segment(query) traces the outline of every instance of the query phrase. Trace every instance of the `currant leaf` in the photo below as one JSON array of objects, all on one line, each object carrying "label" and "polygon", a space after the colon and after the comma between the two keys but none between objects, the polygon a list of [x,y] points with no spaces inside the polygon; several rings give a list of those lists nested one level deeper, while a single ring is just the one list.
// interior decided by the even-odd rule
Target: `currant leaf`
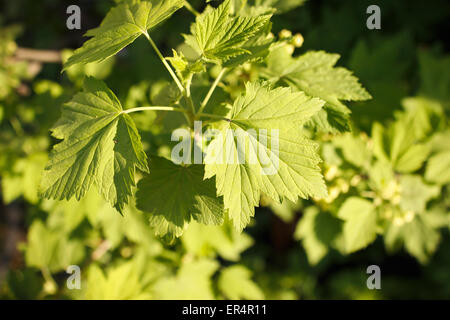
[{"label": "currant leaf", "polygon": [[315,115],[311,120],[310,124],[322,131],[329,132],[341,132],[350,131],[349,122],[349,118],[350,110],[340,101],[359,101],[366,100],[371,98],[370,94],[363,88],[356,77],[347,69],[340,67],[334,67],[339,58],[338,54],[331,54],[321,51],[316,52],[312,51],[298,57],[294,58],[284,45],[272,51],[267,58],[267,67],[263,71],[263,76],[269,79],[273,82],[277,82],[294,88],[300,90],[313,97],[318,97],[327,102],[324,107],[317,115]]},{"label": "currant leaf", "polygon": [[204,172],[204,165],[179,166],[169,160],[158,157],[152,157],[150,162],[152,170],[150,174],[144,178],[138,183],[137,200],[137,206],[139,209],[150,213],[150,223],[155,229],[156,234],[161,236],[178,237],[182,235],[183,231],[192,219],[207,225],[218,225],[223,223],[223,204],[222,199],[217,197],[214,183],[214,179],[203,180]]},{"label": "currant leaf", "polygon": [[62,116],[52,129],[52,133],[55,138],[64,140],[53,148],[39,189],[43,197],[55,199],[69,199],[74,196],[79,200],[85,195],[93,183],[97,185],[99,192],[121,213],[131,194],[131,187],[135,185],[134,176],[136,167],[143,171],[148,173],[147,158],[142,146],[141,140],[133,120],[125,114],[119,101],[112,91],[101,81],[91,78],[86,78],[84,84],[84,91],[75,95],[73,99],[63,106]]},{"label": "currant leaf", "polygon": [[271,15],[249,16],[242,16],[230,17],[230,0],[226,0],[216,9],[209,7],[199,16],[197,17],[195,22],[191,27],[191,35],[184,35],[187,44],[197,51],[201,57],[220,63],[225,62],[231,58],[245,54],[250,54],[251,52],[243,47],[247,41],[258,34],[269,22]]},{"label": "currant leaf", "polygon": [[150,1],[130,0],[123,2],[109,11],[99,27],[89,30],[85,35],[92,38],[85,42],[81,48],[77,49],[64,65],[63,71],[75,64],[81,63],[84,64],[97,61],[102,61],[114,55],[137,39],[140,35],[145,34],[151,29],[170,17],[170,16],[184,5],[184,0],[156,0]]},{"label": "currant leaf", "polygon": [[[237,230],[241,230],[247,225],[254,214],[254,207],[258,205],[261,191],[278,202],[283,196],[294,202],[299,196],[305,198],[312,197],[326,197],[327,191],[318,164],[321,160],[316,152],[317,146],[314,142],[301,135],[301,125],[321,109],[324,103],[321,99],[307,97],[303,92],[293,92],[288,88],[280,88],[272,89],[269,83],[254,82],[246,84],[246,92],[235,101],[231,111],[231,118],[223,123],[220,132],[207,148],[205,178],[216,176],[217,194],[224,197],[224,205]],[[274,146],[278,142],[278,152],[274,151]]]}]

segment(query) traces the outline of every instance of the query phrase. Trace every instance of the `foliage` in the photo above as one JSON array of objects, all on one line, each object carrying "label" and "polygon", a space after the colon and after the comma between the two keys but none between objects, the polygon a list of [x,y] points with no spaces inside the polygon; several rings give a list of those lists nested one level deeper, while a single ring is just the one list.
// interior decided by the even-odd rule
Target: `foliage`
[{"label": "foliage", "polygon": [[[90,39],[75,51],[63,50],[63,71],[45,69],[36,79],[30,71],[30,62],[12,60],[20,39],[17,27],[0,28],[0,158],[1,196],[7,217],[18,208],[25,213],[26,241],[18,246],[25,263],[19,268],[11,268],[0,287],[1,298],[131,299],[258,299],[411,297],[406,279],[387,276],[381,293],[365,288],[365,267],[399,258],[420,269],[426,286],[419,282],[413,284],[438,297],[449,297],[450,292],[439,282],[450,283],[448,252],[450,163],[449,93],[449,58],[438,48],[413,50],[413,38],[427,39],[420,30],[394,31],[385,36],[360,35],[347,24],[335,24],[336,33],[345,35],[336,46],[340,54],[324,51],[336,41],[325,33],[335,21],[346,21],[353,11],[350,4],[341,4],[333,17],[334,2],[318,8],[310,1],[241,0],[197,1],[193,6],[182,0],[122,0],[107,12],[100,26],[85,33]],[[82,266],[82,290],[71,290],[65,286],[67,266]],[[180,137],[176,132],[186,132],[191,143],[183,150],[182,161],[174,161],[173,154]],[[19,87],[31,81],[32,95],[24,97]],[[305,47],[302,36],[286,30],[273,34],[282,28],[305,30]],[[316,24],[310,21],[316,8],[325,18]],[[318,46],[318,29],[326,44]],[[217,134],[210,139],[201,138],[212,130]],[[270,148],[279,140],[278,153]],[[298,14],[306,17],[299,23]]]}]

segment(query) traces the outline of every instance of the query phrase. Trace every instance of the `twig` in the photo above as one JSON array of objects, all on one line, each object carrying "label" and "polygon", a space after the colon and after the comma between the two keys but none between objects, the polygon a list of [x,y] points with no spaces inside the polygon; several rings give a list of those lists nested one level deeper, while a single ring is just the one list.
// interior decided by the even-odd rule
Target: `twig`
[{"label": "twig", "polygon": [[61,63],[62,61],[61,52],[53,50],[41,50],[26,48],[19,48],[15,51],[14,58],[18,60],[22,60],[35,61],[45,63]]}]

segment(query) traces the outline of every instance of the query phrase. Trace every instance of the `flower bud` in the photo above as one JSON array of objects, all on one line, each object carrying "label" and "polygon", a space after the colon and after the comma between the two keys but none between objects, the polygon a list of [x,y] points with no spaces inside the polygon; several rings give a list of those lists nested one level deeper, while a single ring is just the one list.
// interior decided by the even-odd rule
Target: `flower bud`
[{"label": "flower bud", "polygon": [[280,39],[284,39],[292,37],[292,32],[286,29],[283,29],[283,30],[279,32],[279,37]]},{"label": "flower bud", "polygon": [[303,44],[304,43],[304,39],[303,36],[299,33],[297,33],[293,38],[291,42],[296,48],[300,48]]}]

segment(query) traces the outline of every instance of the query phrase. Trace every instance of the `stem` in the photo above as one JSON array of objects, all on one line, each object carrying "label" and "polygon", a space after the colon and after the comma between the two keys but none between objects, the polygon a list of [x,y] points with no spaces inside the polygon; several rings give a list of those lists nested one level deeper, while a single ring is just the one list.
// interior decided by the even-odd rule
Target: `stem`
[{"label": "stem", "polygon": [[[55,290],[55,292],[46,292],[49,294],[55,294],[56,290],[58,290],[58,287],[56,282],[52,276],[48,268],[49,267],[42,267],[41,270],[41,272],[46,282],[50,284],[50,287],[51,291]],[[45,286],[44,287],[45,289]]]},{"label": "stem", "polygon": [[179,79],[170,66],[156,45],[152,39],[146,31],[144,34],[157,54],[160,59],[174,80],[179,89],[183,94],[185,90],[182,84]]},{"label": "stem", "polygon": [[200,117],[208,117],[213,119],[217,119],[226,121],[231,122],[231,119],[229,119],[225,117],[219,115],[204,113],[198,113],[197,116]]},{"label": "stem", "polygon": [[215,81],[211,87],[205,98],[201,104],[200,108],[198,112],[198,113],[202,113],[202,112],[206,106],[212,95],[217,86],[222,78],[226,71],[226,68],[223,68],[219,74]]},{"label": "stem", "polygon": [[146,107],[140,107],[124,110],[121,112],[127,114],[142,111],[172,111],[185,113],[187,112],[185,109],[173,107],[165,106],[150,106]]},{"label": "stem", "polygon": [[191,92],[190,87],[191,87],[192,77],[191,77],[187,80],[186,85],[186,94],[185,96],[188,103],[191,109],[193,114],[197,113],[196,112],[195,107],[192,100],[191,96]]},{"label": "stem", "polygon": [[[152,39],[149,35],[145,30],[144,34],[157,54],[161,61],[164,65],[175,82],[180,91],[186,98],[186,99],[191,106],[192,109],[195,110],[191,97],[187,97],[186,89],[184,87],[178,77],[174,72],[167,61],[163,56],[162,54]],[[190,127],[192,123],[192,122],[190,117],[188,115],[185,110],[181,109],[173,109],[169,111],[174,111],[183,112],[186,119],[189,125]]]},{"label": "stem", "polygon": [[184,1],[184,5],[186,9],[196,16],[200,15],[200,13],[192,7],[192,6],[188,1]]}]

